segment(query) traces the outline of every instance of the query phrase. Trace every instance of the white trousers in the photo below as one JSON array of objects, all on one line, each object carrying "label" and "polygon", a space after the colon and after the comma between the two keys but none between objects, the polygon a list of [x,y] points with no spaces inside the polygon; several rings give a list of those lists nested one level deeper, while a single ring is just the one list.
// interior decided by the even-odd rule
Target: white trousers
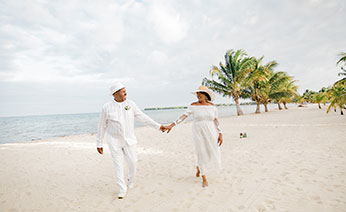
[{"label": "white trousers", "polygon": [[[137,152],[136,148],[136,144],[129,146],[126,142],[126,141],[120,138],[118,139],[111,138],[108,140],[108,144],[111,154],[114,165],[115,171],[116,182],[120,188],[120,190],[119,194],[126,194],[127,190],[127,186],[126,182],[130,182],[134,182],[134,179],[136,171],[136,164],[138,160]],[[124,180],[124,161],[125,159],[128,165],[128,176],[127,181]]]}]

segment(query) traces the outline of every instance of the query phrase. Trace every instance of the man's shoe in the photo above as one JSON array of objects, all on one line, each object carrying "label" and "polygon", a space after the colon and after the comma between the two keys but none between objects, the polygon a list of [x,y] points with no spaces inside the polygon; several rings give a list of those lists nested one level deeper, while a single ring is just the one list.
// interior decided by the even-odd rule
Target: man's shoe
[{"label": "man's shoe", "polygon": [[124,199],[124,198],[126,195],[126,193],[119,193],[118,195],[118,199]]}]

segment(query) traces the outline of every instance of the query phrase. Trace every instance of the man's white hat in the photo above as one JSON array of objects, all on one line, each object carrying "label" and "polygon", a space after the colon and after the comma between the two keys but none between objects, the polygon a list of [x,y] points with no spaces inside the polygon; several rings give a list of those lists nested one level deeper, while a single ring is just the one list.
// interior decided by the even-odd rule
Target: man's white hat
[{"label": "man's white hat", "polygon": [[112,95],[119,90],[125,87],[121,82],[117,82],[112,86],[110,88],[110,95]]},{"label": "man's white hat", "polygon": [[194,92],[191,93],[197,96],[197,92],[203,92],[208,94],[210,98],[210,101],[214,101],[215,96],[213,92],[209,89],[207,89],[209,88],[205,86],[201,86]]}]

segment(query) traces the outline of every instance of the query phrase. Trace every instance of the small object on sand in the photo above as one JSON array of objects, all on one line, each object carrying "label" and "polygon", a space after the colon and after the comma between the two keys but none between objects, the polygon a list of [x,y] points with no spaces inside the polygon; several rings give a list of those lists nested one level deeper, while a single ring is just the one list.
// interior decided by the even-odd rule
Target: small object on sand
[{"label": "small object on sand", "polygon": [[247,138],[247,133],[245,131],[244,133],[240,133],[240,139],[245,138]]}]

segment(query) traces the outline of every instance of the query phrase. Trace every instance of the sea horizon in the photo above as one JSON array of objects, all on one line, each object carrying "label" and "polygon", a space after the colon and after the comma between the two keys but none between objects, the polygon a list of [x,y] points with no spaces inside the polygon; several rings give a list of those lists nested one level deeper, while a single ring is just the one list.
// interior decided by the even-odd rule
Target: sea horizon
[{"label": "sea horizon", "polygon": [[[75,135],[92,134],[96,134],[99,118],[99,112],[93,112],[89,113],[78,113],[56,114],[31,115],[17,116],[0,117],[0,144],[11,143],[17,143],[35,141],[50,138]],[[176,120],[185,110],[185,109],[180,108],[178,109],[143,110],[143,112],[159,123],[162,124],[168,124]],[[231,105],[229,106],[218,106],[219,118],[223,117],[236,116],[236,105]],[[255,112],[256,105],[241,105],[244,114],[250,114]],[[277,108],[277,104],[268,104],[269,111]],[[145,126],[139,122],[135,122],[135,128]],[[261,104],[261,112],[264,112],[264,108]],[[190,116],[187,121],[191,120]]]}]

